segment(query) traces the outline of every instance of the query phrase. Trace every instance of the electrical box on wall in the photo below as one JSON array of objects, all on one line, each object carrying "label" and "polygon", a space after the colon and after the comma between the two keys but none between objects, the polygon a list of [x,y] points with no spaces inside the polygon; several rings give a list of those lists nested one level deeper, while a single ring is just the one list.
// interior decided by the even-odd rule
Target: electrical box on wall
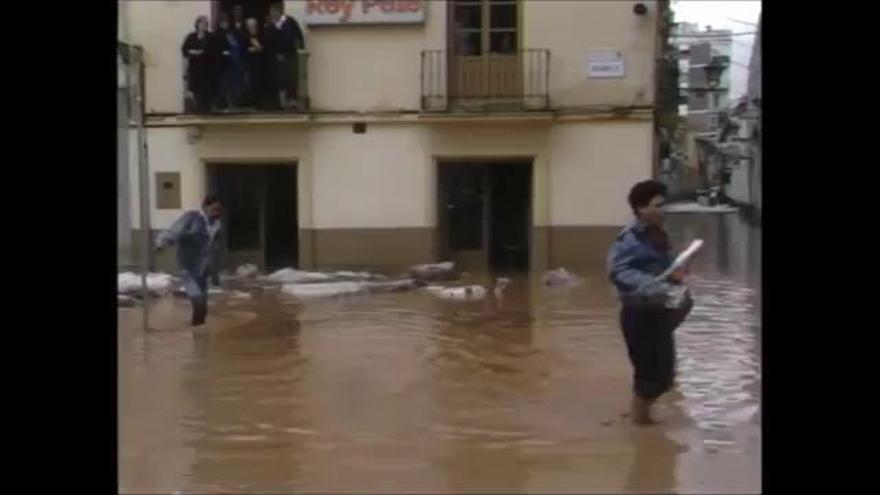
[{"label": "electrical box on wall", "polygon": [[179,172],[156,172],[156,201],[158,209],[181,209],[181,177]]}]

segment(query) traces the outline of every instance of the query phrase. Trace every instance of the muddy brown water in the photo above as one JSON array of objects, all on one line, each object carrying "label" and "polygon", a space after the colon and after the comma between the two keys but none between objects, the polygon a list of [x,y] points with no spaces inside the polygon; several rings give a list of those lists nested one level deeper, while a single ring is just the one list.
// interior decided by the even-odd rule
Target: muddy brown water
[{"label": "muddy brown water", "polygon": [[760,232],[735,215],[673,215],[669,222],[673,238],[681,243],[697,235],[708,242],[694,268],[695,311],[677,332],[678,375],[676,388],[657,404],[658,427],[634,427],[622,417],[629,400],[631,372],[618,326],[615,296],[601,270],[583,274],[585,284],[571,289],[544,289],[539,274],[515,275],[501,302],[445,302],[418,292],[301,301],[258,286],[245,287],[256,295],[250,302],[215,296],[208,326],[195,332],[183,325],[189,316],[186,300],[165,298],[152,309],[153,332],[140,329],[140,309],[119,310],[119,488],[122,493],[409,492],[519,493],[758,492],[760,488]]}]

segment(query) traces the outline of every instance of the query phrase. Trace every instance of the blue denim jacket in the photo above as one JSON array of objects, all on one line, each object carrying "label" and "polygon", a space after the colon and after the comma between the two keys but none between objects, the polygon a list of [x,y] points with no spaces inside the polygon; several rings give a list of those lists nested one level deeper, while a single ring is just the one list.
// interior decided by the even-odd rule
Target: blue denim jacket
[{"label": "blue denim jacket", "polygon": [[212,243],[208,229],[206,220],[202,212],[193,210],[187,212],[168,229],[160,234],[156,245],[161,248],[177,244],[177,260],[180,268],[192,276],[201,276],[207,273],[218,253],[222,231],[222,227],[218,229]]},{"label": "blue denim jacket", "polygon": [[617,289],[620,299],[624,306],[662,306],[671,287],[669,283],[657,278],[675,260],[671,250],[666,252],[659,251],[651,244],[646,224],[636,221],[626,227],[619,233],[608,254],[607,267],[610,279]]}]

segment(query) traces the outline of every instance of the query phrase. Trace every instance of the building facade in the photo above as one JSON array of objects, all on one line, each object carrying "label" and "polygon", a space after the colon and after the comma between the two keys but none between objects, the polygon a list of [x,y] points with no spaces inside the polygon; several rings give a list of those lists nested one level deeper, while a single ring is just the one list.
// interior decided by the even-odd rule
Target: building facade
[{"label": "building facade", "polygon": [[[293,110],[195,115],[187,112],[185,68],[180,46],[199,15],[212,19],[237,2],[133,0],[118,3],[124,41],[144,48],[144,82],[153,230],[166,229],[184,210],[197,208],[206,192],[218,193],[225,203],[228,234],[224,266],[253,262],[266,269],[282,267],[393,267],[448,259],[470,268],[529,268],[601,266],[616,231],[632,217],[625,198],[632,183],[651,177],[655,142],[653,115],[658,12],[667,2],[474,0],[305,0],[284,2],[284,11],[301,25],[305,44],[300,72],[302,105]],[[130,159],[128,197],[138,198],[137,173]],[[141,230],[137,201],[127,208],[135,236]],[[157,259],[160,268],[170,268],[171,258]],[[246,8],[261,9],[262,2],[248,1]]]},{"label": "building facade", "polygon": [[[710,25],[701,31],[696,23],[679,23],[674,32],[675,43],[678,48],[680,81],[681,94],[686,96],[686,101],[680,105],[679,114],[686,117],[690,128],[697,133],[710,133],[717,132],[721,125],[719,115],[727,109],[730,103],[731,72],[728,68],[731,60],[733,43],[732,32],[728,30],[714,30]],[[710,85],[704,68],[715,63],[726,68],[721,71],[716,87],[709,91],[702,90]]]},{"label": "building facade", "polygon": [[759,221],[762,213],[762,136],[761,113],[761,88],[762,84],[761,73],[761,41],[762,25],[761,20],[759,16],[757,33],[749,63],[749,73],[747,91],[747,96],[749,107],[752,111],[751,128],[748,136],[751,148],[752,165],[749,176],[751,196],[751,203],[754,207],[754,211]]}]

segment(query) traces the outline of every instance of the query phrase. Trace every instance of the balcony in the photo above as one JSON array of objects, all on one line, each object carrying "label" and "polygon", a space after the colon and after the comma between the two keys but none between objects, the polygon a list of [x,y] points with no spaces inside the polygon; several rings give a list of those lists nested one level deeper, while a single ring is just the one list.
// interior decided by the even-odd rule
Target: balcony
[{"label": "balcony", "polygon": [[216,83],[218,88],[211,100],[210,109],[198,109],[195,93],[190,88],[187,78],[187,62],[184,58],[184,108],[186,114],[215,115],[258,114],[272,113],[277,114],[304,113],[310,109],[310,102],[308,86],[309,51],[299,50],[296,65],[289,68],[290,72],[289,78],[296,81],[296,94],[292,97],[286,92],[277,94],[277,98],[265,91],[261,91],[257,88],[264,87],[266,74],[253,73],[245,68],[242,81],[243,85],[238,97],[228,97],[225,90],[225,83],[222,75]]},{"label": "balcony", "polygon": [[525,49],[513,54],[490,54],[471,56],[456,55],[450,56],[445,50],[424,50],[421,55],[421,109],[426,112],[463,111],[521,111],[549,109],[549,49]]}]

